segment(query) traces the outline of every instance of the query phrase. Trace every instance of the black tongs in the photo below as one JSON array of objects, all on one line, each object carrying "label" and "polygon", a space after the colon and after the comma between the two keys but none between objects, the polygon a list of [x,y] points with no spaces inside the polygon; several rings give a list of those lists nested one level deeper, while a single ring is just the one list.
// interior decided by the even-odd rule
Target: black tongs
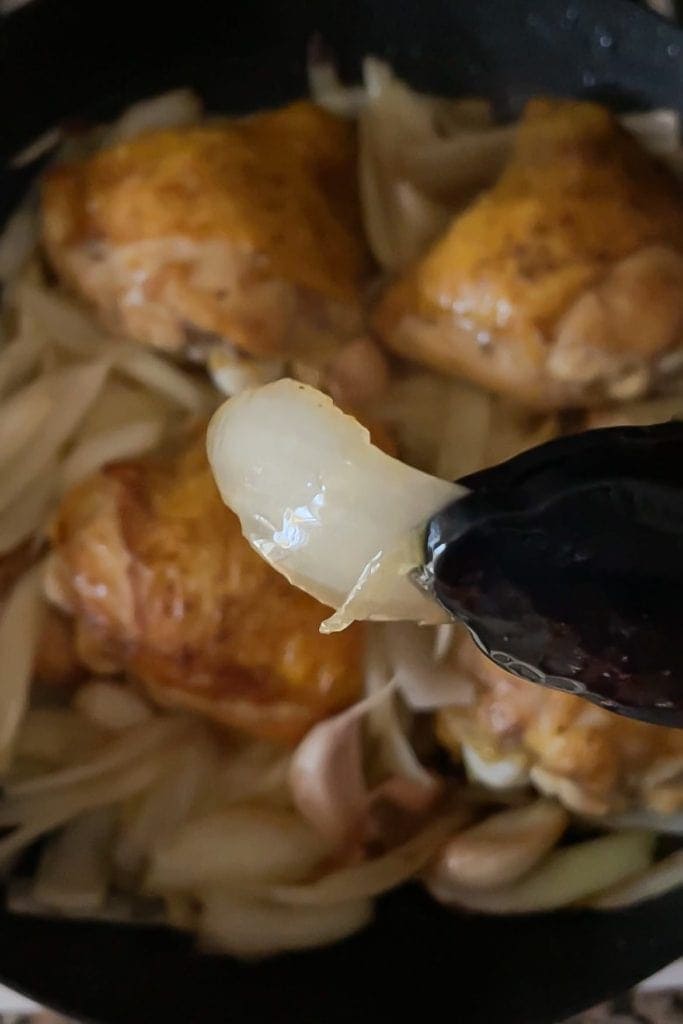
[{"label": "black tongs", "polygon": [[454,617],[466,623],[483,652],[507,670],[533,682],[576,693],[618,713],[669,726],[683,727],[683,423],[672,422],[654,426],[599,429],[556,440],[460,481],[471,492],[434,515],[427,527],[425,565],[417,580]]}]

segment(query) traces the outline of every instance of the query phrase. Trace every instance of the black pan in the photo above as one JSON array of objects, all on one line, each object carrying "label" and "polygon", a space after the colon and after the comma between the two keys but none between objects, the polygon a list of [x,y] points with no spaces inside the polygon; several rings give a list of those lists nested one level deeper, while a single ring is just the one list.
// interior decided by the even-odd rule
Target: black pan
[{"label": "black pan", "polygon": [[[183,83],[197,86],[214,109],[241,111],[286,100],[305,91],[304,56],[308,39],[319,30],[334,50],[346,75],[353,76],[366,52],[384,55],[414,84],[440,92],[493,96],[502,113],[513,113],[525,97],[538,91],[599,97],[621,106],[668,106],[683,109],[683,33],[626,0],[341,0],[334,2],[226,0],[180,4],[122,0],[37,0],[6,19],[0,39],[0,95],[3,107],[1,150],[6,156],[64,116],[109,114],[140,95]],[[170,932],[19,918],[0,912],[0,976],[7,984],[78,1018],[102,1022],[189,1024],[291,1022],[295,1024],[360,1024],[439,1016],[473,1024],[549,1024],[625,989],[683,953],[683,890],[624,913],[605,915],[577,912],[505,919],[456,916],[435,905],[412,886],[383,900],[375,924],[361,935],[334,948],[248,967],[225,958],[198,956],[186,940]],[[2,208],[6,211],[26,182],[25,173],[0,176]]]}]

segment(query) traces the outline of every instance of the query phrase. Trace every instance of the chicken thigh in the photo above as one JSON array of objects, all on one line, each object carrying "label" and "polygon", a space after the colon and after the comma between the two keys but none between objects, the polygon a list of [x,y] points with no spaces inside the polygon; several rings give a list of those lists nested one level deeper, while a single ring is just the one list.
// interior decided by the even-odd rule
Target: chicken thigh
[{"label": "chicken thigh", "polygon": [[251,356],[273,356],[310,341],[322,343],[353,337],[361,328],[361,290],[369,262],[362,232],[356,186],[354,126],[304,101],[239,120],[214,120],[194,127],[154,132],[53,169],[44,178],[42,201],[42,226],[45,249],[63,283],[90,303],[111,330],[172,352],[204,357],[208,346],[220,340]]},{"label": "chicken thigh", "polygon": [[468,637],[457,650],[454,668],[474,681],[476,696],[474,706],[444,709],[438,713],[437,732],[444,746],[459,759],[463,756],[474,776],[485,784],[495,787],[531,781],[540,791],[557,798],[577,813],[597,816],[641,806],[666,814],[683,809],[683,730],[660,727],[619,716],[572,695],[538,686],[503,670],[480,652]]},{"label": "chicken thigh", "polygon": [[529,405],[545,409],[599,404],[610,398],[630,398],[644,394],[671,366],[683,343],[683,192],[671,174],[646,153],[605,108],[593,103],[540,99],[529,102],[519,126],[513,155],[497,183],[454,220],[449,229],[401,279],[388,287],[375,313],[375,327],[386,345],[401,355],[453,375],[468,377],[495,392],[507,393]]},{"label": "chicken thigh", "polygon": [[160,703],[195,710],[218,722],[283,742],[295,742],[315,721],[355,700],[360,689],[363,636],[360,627],[325,638],[317,629],[328,612],[313,599],[291,586],[253,552],[241,533],[239,521],[222,503],[208,465],[203,435],[178,452],[111,465],[67,494],[52,526],[53,557],[48,580],[49,597],[75,618],[79,658],[97,673],[125,672],[141,681]]}]

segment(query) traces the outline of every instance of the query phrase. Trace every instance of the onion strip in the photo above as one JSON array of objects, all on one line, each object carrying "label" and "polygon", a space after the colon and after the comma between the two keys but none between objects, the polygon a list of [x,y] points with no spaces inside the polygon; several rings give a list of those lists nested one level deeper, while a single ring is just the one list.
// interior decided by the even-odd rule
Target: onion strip
[{"label": "onion strip", "polygon": [[63,489],[68,489],[108,463],[138,456],[149,451],[158,445],[163,435],[164,425],[162,421],[149,420],[129,423],[108,432],[91,436],[77,444],[63,462],[60,468],[61,485]]},{"label": "onion strip", "polygon": [[614,887],[588,901],[587,905],[594,909],[605,910],[616,910],[655,898],[683,885],[683,851],[679,850],[657,863],[641,874]]},{"label": "onion strip", "polygon": [[314,883],[297,885],[281,885],[273,888],[271,895],[274,900],[287,904],[316,907],[357,899],[361,899],[379,895],[410,879],[422,869],[446,839],[468,822],[469,811],[463,808],[432,822],[416,835],[402,845],[377,858],[327,874]]},{"label": "onion strip", "polygon": [[118,803],[131,797],[148,787],[165,767],[165,758],[157,755],[135,763],[126,770],[111,776],[102,776],[64,792],[49,794],[30,808],[30,815],[9,835],[0,840],[0,868],[8,866],[17,854],[41,836],[60,826],[81,813],[100,807]]},{"label": "onion strip", "polygon": [[4,346],[0,352],[0,396],[2,396],[13,387],[17,385],[24,377],[34,369],[45,346],[45,338],[37,334],[28,334],[20,333],[16,338]]},{"label": "onion strip", "polygon": [[4,399],[0,412],[0,471],[21,451],[44,424],[53,408],[53,401],[50,395],[50,378],[40,377],[10,397]]},{"label": "onion strip", "polygon": [[233,893],[219,890],[206,890],[202,894],[204,904],[198,927],[203,946],[210,950],[219,951],[247,959],[253,959],[288,951],[314,948],[337,942],[366,926],[372,918],[372,905],[367,901],[349,901],[344,904],[321,908],[289,907],[274,905],[264,901],[250,900]]},{"label": "onion strip", "polygon": [[50,422],[50,430],[40,434],[28,450],[15,457],[3,473],[3,479],[0,483],[0,511],[16,500],[26,486],[44,471],[76,429],[102,388],[109,370],[109,362],[101,360],[56,371],[49,381],[50,394],[54,404],[54,410]]},{"label": "onion strip", "polygon": [[73,787],[108,775],[178,739],[192,727],[193,723],[188,719],[172,716],[163,716],[150,721],[145,721],[136,727],[116,735],[97,755],[82,763],[47,773],[35,778],[7,785],[5,790],[6,798],[0,809],[0,822],[7,822],[9,814],[24,801]]},{"label": "onion strip", "polygon": [[33,895],[38,902],[57,910],[90,914],[102,907],[106,900],[109,883],[109,851],[116,822],[112,808],[108,807],[86,813],[68,824],[48,845],[43,853],[33,888]]},{"label": "onion strip", "polygon": [[127,346],[114,353],[116,368],[123,374],[154,391],[158,392],[175,404],[195,414],[207,413],[210,408],[210,391],[204,384],[191,379],[189,375],[162,358],[146,350]]},{"label": "onion strip", "polygon": [[0,556],[8,553],[32,535],[40,530],[44,523],[46,515],[56,490],[57,473],[53,465],[48,465],[42,474],[29,483],[16,500],[0,513]]},{"label": "onion strip", "polygon": [[32,568],[19,580],[10,594],[0,617],[0,650],[2,654],[2,685],[0,689],[0,768],[6,770],[9,765],[18,729],[28,702],[32,671],[43,613],[42,586],[43,565],[41,564]]}]

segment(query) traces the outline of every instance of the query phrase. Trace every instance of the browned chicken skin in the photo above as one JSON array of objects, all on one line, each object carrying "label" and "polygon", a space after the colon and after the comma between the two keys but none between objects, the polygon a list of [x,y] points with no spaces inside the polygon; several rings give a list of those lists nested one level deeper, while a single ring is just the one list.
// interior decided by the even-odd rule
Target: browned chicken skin
[{"label": "browned chicken skin", "polygon": [[607,110],[595,104],[556,100],[531,100],[520,123],[513,156],[497,183],[459,216],[426,256],[384,294],[374,321],[383,341],[398,353],[445,372],[468,377],[494,391],[509,393],[527,404],[545,408],[597,404],[608,398],[630,398],[645,392],[656,375],[666,369],[661,360],[683,342],[683,193],[671,175],[640,148]]},{"label": "browned chicken skin", "polygon": [[540,790],[557,797],[572,810],[595,815],[642,806],[667,814],[683,808],[683,730],[664,728],[621,717],[573,695],[547,689],[509,674],[485,657],[468,638],[457,651],[455,667],[475,682],[476,700],[473,707],[446,709],[438,713],[437,732],[444,745],[460,758],[462,743],[473,749],[484,764],[511,758]]},{"label": "browned chicken skin", "polygon": [[315,721],[355,700],[360,688],[363,635],[360,626],[327,638],[317,630],[327,611],[309,596],[295,589],[256,555],[242,536],[238,519],[223,505],[208,467],[203,435],[180,452],[110,466],[72,491],[64,500],[52,528],[54,561],[49,582],[50,594],[76,619],[79,656],[96,672],[126,671],[143,682],[158,702],[196,710],[221,723],[258,735],[288,742],[296,741]]},{"label": "browned chicken skin", "polygon": [[43,186],[43,236],[49,258],[65,283],[95,306],[111,329],[171,351],[199,348],[222,338],[250,355],[281,354],[293,340],[351,338],[361,327],[361,286],[369,266],[361,227],[356,188],[354,127],[305,101],[240,120],[213,121],[194,127],[152,133],[49,171]]}]

